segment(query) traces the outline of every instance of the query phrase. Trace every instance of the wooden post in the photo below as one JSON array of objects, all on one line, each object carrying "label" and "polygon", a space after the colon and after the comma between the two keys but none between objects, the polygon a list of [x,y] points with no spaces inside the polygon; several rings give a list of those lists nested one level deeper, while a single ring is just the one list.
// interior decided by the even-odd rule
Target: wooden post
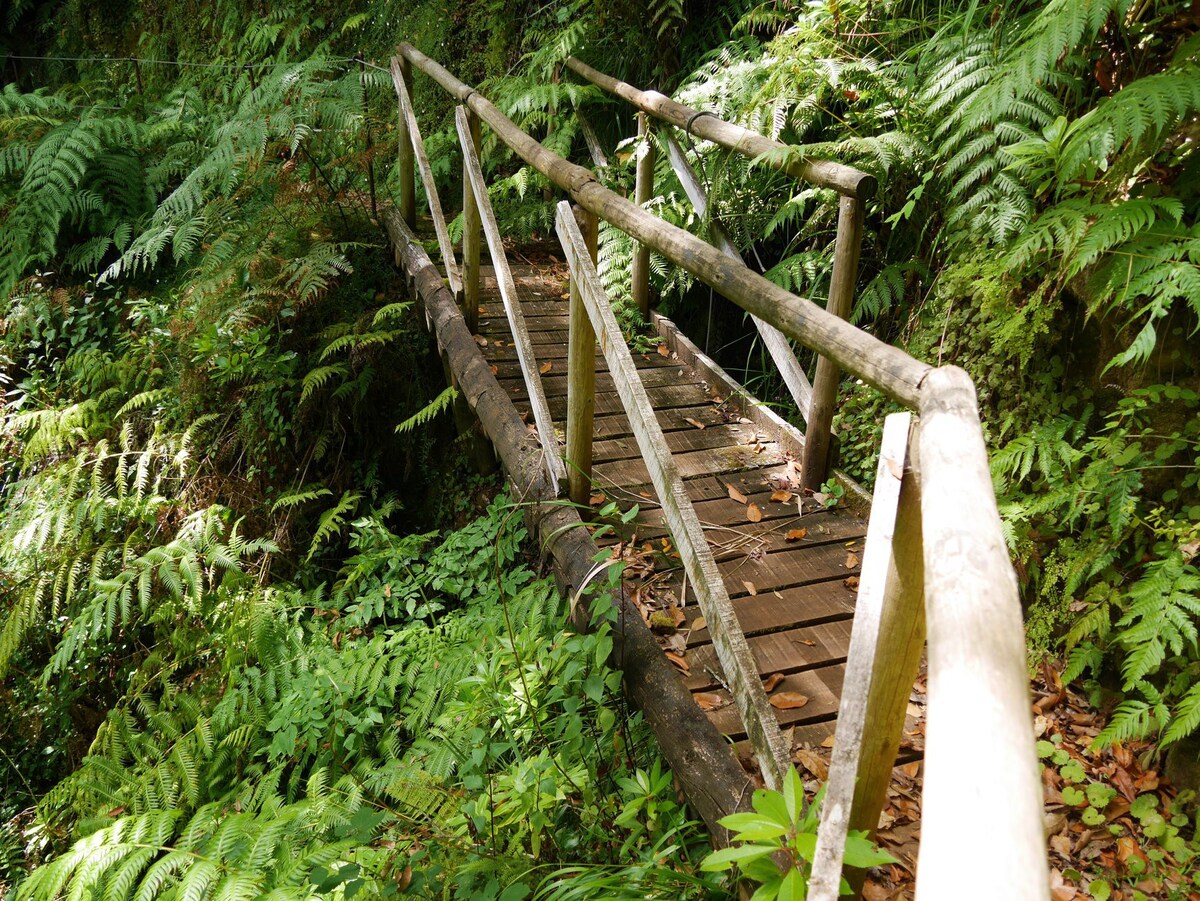
[{"label": "wooden post", "polygon": [[[365,60],[360,58],[362,101],[365,129],[365,150],[367,157],[367,170],[369,194],[372,214],[373,219],[378,219],[378,210],[373,153],[373,143],[370,116],[369,100],[367,88],[366,67]],[[365,56],[365,51],[360,51],[360,57]]]},{"label": "wooden post", "polygon": [[[571,501],[588,508],[591,490],[596,338],[584,302],[576,273],[572,272],[570,280],[566,449],[568,492]],[[598,218],[593,214],[576,206],[575,211],[591,259],[595,263],[598,243]]]},{"label": "wooden post", "polygon": [[875,831],[897,755],[911,689],[917,675],[924,638],[923,573],[918,471],[913,460],[907,459],[912,417],[908,412],[887,416],[884,428],[843,689],[823,810],[808,897],[813,901],[837,901],[847,832],[852,829]]},{"label": "wooden post", "polygon": [[570,266],[583,314],[599,335],[603,352],[638,446],[690,583],[694,586],[725,679],[769,787],[780,789],[789,764],[790,748],[770,706],[754,660],[701,525],[616,319],[591,260],[585,258],[593,251],[586,247],[565,201],[558,206],[556,218],[558,233]]},{"label": "wooden post", "polygon": [[[470,331],[474,334],[478,332],[480,293],[480,211],[471,182],[471,174],[467,157],[464,152],[463,173],[463,234],[462,238],[463,272],[463,303],[464,317]],[[460,105],[467,122],[471,144],[477,155],[480,148],[480,119]]]},{"label": "wooden post", "polygon": [[[556,98],[552,96],[549,108],[548,121],[545,138],[547,144],[556,129],[556,121],[558,114],[558,106]],[[543,200],[548,203],[552,201],[554,196],[554,186],[552,182],[543,189]],[[553,68],[550,81],[551,86],[556,87],[560,82],[560,67],[556,64]]]},{"label": "wooden post", "polygon": [[[1043,794],[1035,748],[1023,626],[1017,582],[1003,535],[971,379],[961,368],[945,367],[931,371],[921,385],[919,439],[928,666],[928,694],[920,857],[916,896],[927,901],[961,896],[965,884],[975,898],[1044,901],[1050,897],[1047,852],[1043,827]],[[987,810],[989,880],[977,880],[979,834],[963,825]]]},{"label": "wooden post", "polygon": [[[407,226],[416,229],[415,189],[415,160],[412,141],[404,111],[403,102],[398,95],[398,147],[399,211]],[[404,86],[408,97],[412,97],[412,71],[410,62],[401,55],[392,59],[393,78],[397,77]]]},{"label": "wooden post", "polygon": [[[638,113],[639,144],[637,149],[635,195],[635,203],[643,208],[653,195],[656,148],[648,116],[644,113]],[[650,248],[638,242],[633,258],[631,286],[632,297],[643,318],[649,320],[649,270]]]},{"label": "wooden post", "polygon": [[[830,462],[831,424],[836,403],[840,371],[834,361],[823,355],[818,360],[813,386],[812,400],[807,425],[801,487],[816,491],[826,479]],[[852,196],[840,196],[838,225],[827,311],[841,319],[848,319],[851,311],[862,240],[864,206],[863,202]]]}]

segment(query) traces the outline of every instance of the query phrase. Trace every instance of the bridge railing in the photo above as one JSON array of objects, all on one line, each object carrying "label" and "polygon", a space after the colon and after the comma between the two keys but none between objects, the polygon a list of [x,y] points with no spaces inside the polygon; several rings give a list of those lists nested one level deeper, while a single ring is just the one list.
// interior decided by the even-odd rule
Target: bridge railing
[{"label": "bridge railing", "polygon": [[[929,665],[918,898],[934,900],[970,893],[973,897],[1048,900],[1049,882],[1042,826],[1042,795],[1034,744],[1020,604],[994,495],[973,384],[957,367],[934,368],[852,326],[834,313],[778,287],[734,258],[604,187],[591,172],[554,154],[516,126],[492,102],[406,42],[392,65],[403,112],[411,90],[410,66],[420,70],[461,103],[459,135],[471,133],[471,115],[491,127],[497,138],[593,216],[607,221],[833,365],[858,377],[919,414],[890,417],[886,426],[834,751],[810,898],[835,899],[846,828],[875,828],[900,738],[908,698],[923,648]],[[584,409],[591,403],[583,359],[594,356],[594,324],[602,323],[601,340],[612,343],[602,295],[585,285],[589,239],[558,217],[573,268],[572,339],[582,346],[567,377]],[[784,155],[798,176],[825,182],[853,200],[873,186],[838,164],[802,160]],[[400,212],[412,224],[415,219],[414,159],[422,156],[414,119],[401,120]],[[760,155],[755,139],[708,115],[688,114],[693,134],[723,134],[742,152]],[[583,474],[590,468],[590,432],[583,440],[583,412],[575,414],[578,444],[572,445],[572,413],[568,414],[568,466]],[[483,209],[487,192],[476,183],[471,199]],[[673,110],[667,98],[654,99],[655,115]],[[532,398],[539,375],[525,369]],[[542,434],[549,456],[558,442]],[[493,261],[504,254],[493,245]],[[988,876],[977,876],[985,860]]]}]

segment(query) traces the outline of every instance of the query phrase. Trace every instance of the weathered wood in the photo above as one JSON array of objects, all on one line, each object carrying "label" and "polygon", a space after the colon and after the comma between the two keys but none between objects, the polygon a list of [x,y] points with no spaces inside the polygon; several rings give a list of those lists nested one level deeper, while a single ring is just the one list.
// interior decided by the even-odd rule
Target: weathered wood
[{"label": "weathered wood", "polygon": [[[813,383],[812,399],[807,424],[802,481],[802,487],[816,491],[827,478],[830,463],[831,431],[832,418],[835,411],[840,373],[837,362],[823,354],[818,361]],[[844,320],[850,316],[862,239],[864,209],[862,201],[844,195],[840,200],[838,225],[827,310],[832,315]]]},{"label": "weathered wood", "polygon": [[[639,140],[636,152],[635,185],[635,203],[643,210],[654,194],[654,173],[656,157],[655,139],[647,114],[639,113],[638,118],[638,130]],[[645,319],[649,319],[649,270],[650,248],[639,243],[634,251],[631,274],[631,294],[634,303]]]},{"label": "weathered wood", "polygon": [[[440,349],[455,371],[460,389],[497,448],[517,495],[522,497],[532,532],[539,536],[541,547],[553,557],[554,571],[564,596],[575,596],[594,580],[593,561],[598,549],[585,530],[576,510],[553,499],[541,461],[542,451],[513,406],[496,383],[454,300],[419,242],[395,207],[383,206],[381,213],[399,260],[430,312]],[[625,690],[656,733],[664,756],[697,814],[720,844],[728,834],[717,823],[725,815],[748,807],[753,786],[726,743],[684,687],[628,597],[622,593],[612,661],[622,671]],[[578,604],[574,616],[576,628],[588,627],[587,604]]]},{"label": "weathered wood", "polygon": [[[802,418],[808,420],[812,396],[812,387],[785,335],[773,326],[751,313],[751,318],[794,401]],[[699,216],[704,219],[708,213],[708,200],[707,193],[674,136],[667,132],[665,136],[671,165]],[[709,230],[712,243],[728,256],[742,263],[741,254],[719,221],[710,217]]]},{"label": "weathered wood", "polygon": [[606,169],[609,165],[609,161],[590,119],[580,109],[576,108],[575,115],[588,150],[595,166],[599,169]]},{"label": "weathered wood", "polygon": [[913,417],[908,412],[888,416],[885,422],[841,702],[809,892],[813,901],[838,901],[845,842],[849,829],[875,831],[901,740],[910,693],[917,674],[924,637],[919,492],[919,477],[906,456]]},{"label": "weathered wood", "polygon": [[[572,266],[570,280],[568,378],[566,437],[566,455],[568,470],[568,496],[575,504],[588,505],[592,486],[592,461],[593,425],[595,409],[595,378],[596,336],[585,305],[577,268]],[[595,260],[598,242],[598,222],[593,214],[578,210],[590,260]]]},{"label": "weathered wood", "polygon": [[[559,485],[565,478],[566,473],[559,455],[553,420],[548,407],[537,362],[525,323],[522,307],[505,255],[502,236],[491,204],[477,152],[478,119],[473,130],[471,119],[466,109],[460,105],[456,110],[456,125],[464,155],[465,190],[472,195],[477,220],[484,231],[498,286],[508,317],[508,321],[522,371],[528,399],[545,455],[547,471],[552,484]],[[477,310],[478,299],[469,306],[465,317],[469,323],[471,313]],[[478,275],[478,247],[476,247],[475,271]]]},{"label": "weathered wood", "polygon": [[[416,228],[415,189],[415,161],[412,142],[402,104],[398,95],[398,124],[397,128],[398,140],[398,151],[397,155],[399,192],[399,210],[409,228]],[[404,85],[406,95],[412,97],[412,76],[410,63],[404,57],[395,57],[392,61],[392,76]]]},{"label": "weathered wood", "polygon": [[[945,367],[931,371],[922,387],[918,436],[923,531],[928,670],[926,757],[917,899],[958,897],[966,884],[975,898],[1042,900],[1049,898],[1049,877],[1043,829],[1043,797],[1035,751],[1024,636],[1017,583],[1003,537],[971,379],[961,368]],[[987,810],[988,833],[1003,840],[988,842],[989,880],[977,880],[978,835],[962,825]]]},{"label": "weathered wood", "polygon": [[831,188],[844,195],[867,199],[874,195],[876,188],[874,176],[835,162],[803,159],[796,149],[740,126],[723,121],[712,114],[687,107],[656,91],[645,92],[597,70],[571,56],[565,63],[568,67],[594,85],[627,101],[639,109],[689,133],[754,160],[765,157],[765,162],[796,177],[821,186]]},{"label": "weathered wood", "polygon": [[[480,235],[481,223],[479,207],[468,161],[464,152],[463,175],[463,232],[462,236],[463,278],[463,306],[467,327],[474,333],[478,333],[481,280],[480,275]],[[467,123],[467,138],[459,137],[466,147],[468,139],[477,162],[480,146],[480,123],[478,117],[459,106]]]},{"label": "weathered wood", "polygon": [[817,352],[830,357],[841,367],[905,405],[915,408],[921,380],[931,367],[821,309],[811,301],[793,295],[684,230],[664,222],[599,184],[594,174],[555,155],[517,127],[495,105],[406,42],[399,45],[398,52],[454,96],[460,99],[492,127],[500,140],[584,207],[660,253],[663,257],[689,271],[724,296]]},{"label": "weathered wood", "polygon": [[462,285],[445,217],[440,202],[431,166],[425,150],[423,140],[413,107],[410,93],[397,63],[393,60],[391,71],[393,82],[399,101],[401,116],[405,123],[425,191],[447,278],[452,292],[457,298],[461,298]]},{"label": "weathered wood", "polygon": [[745,639],[673,459],[664,446],[664,440],[646,393],[640,382],[623,337],[568,203],[559,203],[556,220],[557,230],[567,255],[578,294],[600,340],[600,346],[616,379],[617,387],[681,557],[682,563],[705,613],[715,649],[747,733],[755,749],[767,785],[779,788],[791,754],[776,727]]}]

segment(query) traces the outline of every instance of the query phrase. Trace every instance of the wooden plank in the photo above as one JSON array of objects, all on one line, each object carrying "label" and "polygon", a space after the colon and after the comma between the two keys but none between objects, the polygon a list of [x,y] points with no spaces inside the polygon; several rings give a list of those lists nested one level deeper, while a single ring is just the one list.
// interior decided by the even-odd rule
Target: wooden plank
[{"label": "wooden plank", "polygon": [[496,105],[405,41],[398,46],[398,52],[477,114],[494,129],[498,139],[584,207],[686,270],[729,299],[819,353],[833,359],[840,367],[878,388],[888,396],[912,408],[918,401],[921,382],[931,367],[821,309],[810,300],[793,295],[684,230],[663,221],[600,184],[593,173],[552,153],[515,125]]},{"label": "wooden plank", "polygon": [[[839,620],[748,638],[748,644],[760,674],[766,675],[776,673],[788,674],[841,662],[846,659],[851,637],[851,622],[848,617]],[[719,665],[712,645],[705,645],[688,651],[686,658],[691,670],[685,677],[685,685],[692,691],[704,690],[720,684],[714,674],[719,673]]]},{"label": "wooden plank", "polygon": [[446,221],[436,189],[436,185],[413,108],[409,92],[398,64],[394,60],[390,71],[399,101],[402,117],[405,122],[420,173],[442,257],[446,275],[455,298],[461,297],[462,283],[457,267],[453,246],[450,240]]},{"label": "wooden plank", "polygon": [[764,157],[767,163],[798,178],[867,200],[876,191],[876,179],[869,174],[832,161],[809,159],[798,153],[784,153],[788,146],[745,128],[722,120],[708,112],[695,110],[678,103],[656,91],[645,92],[596,70],[574,57],[565,60],[568,67],[596,86],[625,100],[637,108],[689,133],[755,160]]},{"label": "wooden plank", "polygon": [[849,829],[875,830],[899,747],[912,685],[917,675],[924,636],[918,479],[906,459],[912,418],[908,412],[889,415],[885,421],[859,587],[852,640],[847,657],[847,670],[809,889],[813,901],[837,901],[842,877],[844,848]]},{"label": "wooden plank", "polygon": [[[837,362],[822,354],[818,360],[813,382],[812,398],[807,423],[802,482],[803,487],[816,491],[827,478],[830,467],[831,427],[836,405],[840,373]],[[827,311],[840,319],[848,319],[851,313],[861,247],[865,211],[863,202],[854,197],[844,196],[840,198],[838,223]]]},{"label": "wooden plank", "polygon": [[573,282],[600,341],[600,345],[616,378],[619,393],[647,463],[658,497],[664,508],[684,566],[708,620],[708,626],[722,669],[759,760],[766,784],[779,789],[791,755],[777,731],[770,727],[771,712],[745,640],[690,502],[672,456],[667,451],[645,388],[641,384],[622,334],[602,288],[587,247],[569,206],[563,201],[557,206],[557,230],[571,265]]},{"label": "wooden plank", "polygon": [[[695,427],[686,421],[690,419],[701,422],[707,427],[719,425],[725,422],[720,410],[710,402],[706,402],[701,405],[670,408],[656,408],[656,417],[662,429],[667,433],[680,430],[691,430]],[[621,411],[615,414],[597,415],[593,425],[596,438],[616,438],[633,436],[627,418]]]},{"label": "wooden plank", "polygon": [[[778,462],[784,457],[775,445],[768,445],[759,453],[754,448],[743,445],[736,445],[677,454],[674,458],[676,469],[682,478],[741,470],[757,465],[768,465]],[[620,485],[643,485],[652,483],[652,471],[644,458],[630,459],[609,463],[594,463],[593,468],[597,479],[605,479]]]},{"label": "wooden plank", "polygon": [[[831,720],[837,713],[844,668],[840,663],[829,666],[787,675],[772,692],[772,696],[785,692],[795,692],[808,699],[802,707],[783,710],[772,707],[777,726],[782,727]],[[714,696],[717,701],[724,701],[725,705],[709,713],[709,718],[721,733],[735,739],[746,737],[747,733],[727,689],[721,688],[706,693]],[[783,735],[778,729],[772,729],[773,733],[782,739]]]},{"label": "wooden plank", "polygon": [[839,544],[797,548],[764,555],[760,558],[745,556],[717,564],[722,576],[732,587],[731,594],[737,597],[751,592],[743,584],[749,582],[760,593],[820,582],[844,579],[859,572],[859,566],[845,566],[850,552]]},{"label": "wooden plank", "polygon": [[[571,267],[567,404],[566,409],[566,427],[569,497],[574,503],[587,506],[591,495],[593,424],[596,407],[596,336],[580,280],[584,257],[593,262],[596,258],[598,241],[598,221],[594,214],[578,209],[573,213],[567,206],[572,228],[581,235],[582,251]],[[575,215],[580,217],[582,227],[575,222]]]},{"label": "wooden plank", "polygon": [[[648,388],[678,386],[682,384],[703,384],[689,377],[681,378],[676,370],[659,367],[639,370],[644,385]],[[542,394],[547,397],[566,396],[570,377],[566,371],[556,372],[557,366],[552,366],[551,370],[540,378]],[[594,369],[594,390],[598,392],[611,392],[615,390],[612,372]],[[498,377],[502,386],[511,394],[513,385],[525,386],[524,380]],[[540,368],[535,358],[532,373],[540,374]]]},{"label": "wooden plank", "polygon": [[[702,429],[690,428],[665,434],[666,445],[672,453],[747,444],[747,438],[753,436],[754,432],[747,432],[741,425],[718,424]],[[631,437],[607,440],[594,443],[593,452],[595,460],[609,462],[640,457],[640,451],[635,440]],[[639,372],[645,385],[645,372]]]},{"label": "wooden plank", "polygon": [[[679,407],[689,408],[709,402],[708,395],[700,386],[693,384],[686,384],[647,389],[655,409],[664,410]],[[605,392],[595,395],[595,415],[623,412],[619,395],[615,392]],[[567,405],[565,397],[555,396],[547,399],[553,418],[561,423],[566,420]]]},{"label": "wooden plank", "polygon": [[508,322],[524,376],[524,383],[535,423],[544,452],[545,464],[552,484],[558,485],[566,478],[566,471],[560,458],[553,422],[543,389],[537,361],[525,327],[525,322],[504,250],[502,236],[491,204],[476,148],[478,133],[477,122],[474,131],[466,109],[460,105],[456,110],[456,126],[463,151],[464,167],[470,190],[474,197],[477,214],[487,242],[499,290],[508,315]]},{"label": "wooden plank", "polygon": [[609,162],[600,141],[590,120],[581,109],[575,108],[575,115],[587,148],[595,166],[599,169],[608,168]]},{"label": "wooden plank", "polygon": [[[744,633],[749,637],[788,628],[847,618],[854,614],[854,593],[846,588],[840,580],[813,584],[755,595],[744,595],[733,600]],[[689,646],[699,646],[709,639],[707,627],[690,631],[688,640]],[[697,610],[690,608],[684,613],[689,616],[684,628],[690,628],[700,614]]]},{"label": "wooden plank", "polygon": [[[1024,633],[1017,583],[1003,536],[971,379],[957,366],[932,370],[922,386],[918,432],[928,665],[926,771],[922,800],[921,864],[917,878],[918,899],[956,898],[967,884],[979,899],[1049,899],[1049,875],[1043,827],[1043,794],[1035,751]],[[978,836],[961,826],[980,810],[988,810],[988,833],[1000,839],[989,844],[989,880],[979,887],[972,855],[978,854]]]},{"label": "wooden plank", "polygon": [[[638,124],[638,143],[636,148],[635,191],[634,202],[643,209],[648,204],[654,192],[654,173],[656,154],[655,138],[646,114],[640,113],[637,118]],[[634,250],[631,269],[631,290],[632,300],[644,319],[649,320],[649,273],[650,247],[639,243]]]},{"label": "wooden plank", "polygon": [[[786,337],[776,328],[751,313],[751,318],[794,401],[801,416],[807,421],[812,397],[812,387]],[[703,219],[708,216],[708,200],[707,193],[674,136],[668,131],[665,135],[671,165],[697,213]],[[710,239],[715,246],[733,259],[742,262],[741,254],[719,221],[712,217],[709,222]]]}]

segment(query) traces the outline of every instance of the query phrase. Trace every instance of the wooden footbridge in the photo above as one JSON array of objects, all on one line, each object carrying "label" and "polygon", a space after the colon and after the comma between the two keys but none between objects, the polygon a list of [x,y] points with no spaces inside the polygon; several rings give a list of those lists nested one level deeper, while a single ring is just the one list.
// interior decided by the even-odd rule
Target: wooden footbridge
[{"label": "wooden footbridge", "polygon": [[[642,708],[693,808],[721,842],[720,817],[748,806],[755,779],[778,786],[796,748],[833,744],[809,898],[837,898],[846,830],[875,828],[901,744],[910,693],[924,654],[928,672],[918,896],[1047,899],[1049,891],[1020,606],[994,498],[972,383],[960,369],[927,365],[847,324],[872,177],[835,162],[804,160],[766,137],[609,77],[572,58],[566,65],[576,75],[635,106],[639,120],[637,183],[632,201],[606,188],[593,172],[555,155],[515,125],[488,99],[407,43],[391,63],[400,112],[399,205],[382,213],[396,252],[457,387],[521,497],[566,592],[578,600],[613,561],[629,564],[618,606],[616,658],[632,700]],[[711,245],[645,211],[660,145],[700,214],[708,201],[671,129],[775,165],[794,177],[839,192],[840,209],[828,308],[787,292],[748,268],[715,222]],[[807,424],[803,435],[749,395],[670,322],[649,310],[647,280],[651,249],[749,312]],[[869,518],[820,504],[819,488],[829,477],[830,426],[840,370],[850,372],[916,412],[887,417]],[[558,262],[509,264],[479,159],[482,125],[567,196],[556,207]],[[411,99],[414,69],[454,97],[464,176],[462,244],[452,245]],[[634,237],[633,296],[663,341],[652,353],[635,353],[626,344],[594,266],[600,219]],[[598,539],[612,548],[610,560],[597,564],[598,547],[579,514],[610,502],[639,514]],[[433,265],[416,234],[416,175],[420,173],[443,266]],[[816,352],[819,361],[811,384],[793,354],[792,340]],[[586,627],[587,603],[577,603],[576,622]],[[587,130],[593,159],[604,153]],[[485,242],[491,266],[480,265]]]}]

